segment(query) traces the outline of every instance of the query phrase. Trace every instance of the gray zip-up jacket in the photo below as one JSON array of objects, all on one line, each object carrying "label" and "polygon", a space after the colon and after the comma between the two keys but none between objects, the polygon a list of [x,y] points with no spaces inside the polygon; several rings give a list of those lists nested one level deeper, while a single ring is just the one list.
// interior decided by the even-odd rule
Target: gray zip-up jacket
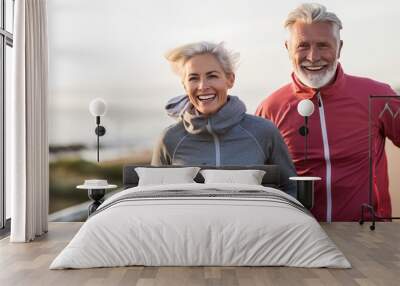
[{"label": "gray zip-up jacket", "polygon": [[289,155],[288,150],[277,127],[270,121],[262,118],[247,114],[245,105],[238,97],[229,96],[226,104],[216,113],[209,117],[198,114],[185,97],[174,98],[166,107],[168,114],[173,117],[177,117],[181,120],[165,130],[153,152],[152,165],[213,165],[217,166],[230,165],[252,165],[275,164],[281,167],[281,179],[284,191],[296,197],[296,185],[287,178],[291,176],[296,176],[295,168]]}]

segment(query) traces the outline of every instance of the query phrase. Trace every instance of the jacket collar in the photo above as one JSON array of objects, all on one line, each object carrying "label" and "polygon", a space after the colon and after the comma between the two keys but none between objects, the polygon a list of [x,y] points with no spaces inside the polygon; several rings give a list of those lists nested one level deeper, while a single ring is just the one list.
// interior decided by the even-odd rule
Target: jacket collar
[{"label": "jacket collar", "polygon": [[236,125],[244,118],[246,112],[246,108],[244,104],[238,97],[234,96],[229,96],[227,101],[223,107],[217,112],[209,117],[205,117],[205,116],[196,112],[195,108],[190,104],[186,110],[182,113],[181,119],[186,130],[188,132],[192,134],[210,133],[210,130],[217,134],[223,134]]},{"label": "jacket collar", "polygon": [[336,93],[341,91],[344,86],[345,82],[345,75],[342,68],[340,63],[338,63],[335,79],[332,83],[323,87],[316,89],[309,87],[300,82],[300,81],[293,72],[291,76],[292,78],[292,89],[295,96],[301,99],[311,99],[319,92],[324,96]]}]

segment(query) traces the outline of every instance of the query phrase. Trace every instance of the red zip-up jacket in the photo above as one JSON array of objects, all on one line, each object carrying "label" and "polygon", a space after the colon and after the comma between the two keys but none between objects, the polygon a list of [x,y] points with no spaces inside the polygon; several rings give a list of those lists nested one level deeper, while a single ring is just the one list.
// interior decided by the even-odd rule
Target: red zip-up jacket
[{"label": "red zip-up jacket", "polygon": [[[303,85],[292,73],[292,83],[288,84],[276,91],[262,102],[256,111],[256,115],[269,119],[277,125],[288,147],[299,176],[317,176],[323,178],[315,184],[315,203],[312,212],[319,221],[354,221],[360,219],[362,203],[368,203],[369,181],[369,95],[390,96],[396,95],[389,85],[365,78],[357,77],[345,74],[339,63],[334,83],[317,90]],[[385,151],[385,138],[389,137],[395,145],[400,147],[400,96],[399,99],[388,99],[380,98],[372,100],[372,124],[373,192],[374,207],[378,215],[385,217],[391,216],[391,202],[388,187],[387,161]],[[299,129],[304,123],[304,118],[297,113],[297,103],[303,99],[310,99],[314,104],[315,110],[309,119],[308,157],[306,161],[304,156],[305,142],[304,137],[299,134]]]}]

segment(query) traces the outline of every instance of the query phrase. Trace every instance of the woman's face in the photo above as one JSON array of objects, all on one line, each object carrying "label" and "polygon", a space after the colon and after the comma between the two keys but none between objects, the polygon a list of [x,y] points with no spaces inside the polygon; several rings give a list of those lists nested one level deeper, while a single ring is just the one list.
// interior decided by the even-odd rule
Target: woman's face
[{"label": "woman's face", "polygon": [[186,62],[183,68],[184,75],[182,82],[190,101],[199,112],[207,116],[214,114],[226,103],[228,90],[233,87],[235,77],[233,73],[226,74],[218,60],[211,54],[202,54],[194,56]]}]

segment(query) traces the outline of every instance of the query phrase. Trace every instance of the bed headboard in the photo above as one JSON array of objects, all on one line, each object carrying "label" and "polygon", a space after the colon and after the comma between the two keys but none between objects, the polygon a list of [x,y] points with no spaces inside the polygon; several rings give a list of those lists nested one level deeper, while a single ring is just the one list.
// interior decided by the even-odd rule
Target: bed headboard
[{"label": "bed headboard", "polygon": [[[267,171],[263,178],[262,183],[263,186],[273,187],[279,189],[281,185],[280,180],[280,170],[278,165],[249,165],[247,166],[223,166],[219,167],[211,166],[198,166],[202,169],[226,169],[230,170],[247,169],[255,169]],[[191,167],[189,166],[174,166],[170,165],[166,166],[158,166],[130,165],[126,165],[123,169],[123,188],[125,189],[137,186],[139,178],[135,170],[136,167],[163,168],[170,168]],[[204,179],[199,172],[194,180],[199,183],[203,183]]]}]

